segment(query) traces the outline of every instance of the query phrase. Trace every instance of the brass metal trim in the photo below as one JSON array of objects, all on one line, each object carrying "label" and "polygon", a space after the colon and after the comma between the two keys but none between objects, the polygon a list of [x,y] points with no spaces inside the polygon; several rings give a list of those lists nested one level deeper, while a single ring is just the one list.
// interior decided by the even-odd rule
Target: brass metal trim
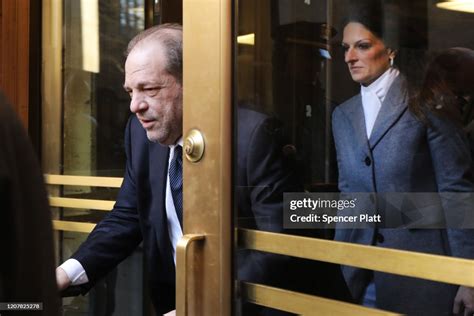
[{"label": "brass metal trim", "polygon": [[55,174],[44,174],[45,182],[50,185],[71,185],[82,186],[101,187],[120,188],[123,178],[119,177],[105,177],[83,176],[59,175]]},{"label": "brass metal trim", "polygon": [[188,314],[187,311],[187,269],[189,266],[187,260],[187,255],[190,244],[195,241],[205,239],[205,235],[201,234],[188,234],[183,236],[178,242],[176,249],[176,266],[177,270],[176,277],[176,311],[178,316],[185,316]]},{"label": "brass metal trim", "polygon": [[63,1],[47,0],[40,1],[42,5],[42,28],[41,32],[42,42],[42,51],[41,88],[42,100],[41,107],[42,141],[42,157],[41,161],[43,170],[54,173],[59,172],[61,163],[62,134],[61,127],[62,118],[63,86],[62,70],[63,60],[63,34],[64,30],[63,26]]},{"label": "brass metal trim", "polygon": [[285,311],[302,315],[314,315],[316,310],[318,315],[334,315],[369,316],[374,315],[387,316],[402,315],[396,313],[375,309],[364,307],[362,306],[339,301],[300,293],[276,288],[252,283],[241,282],[241,291],[243,298],[252,303]]},{"label": "brass metal trim", "polygon": [[54,220],[52,221],[53,225],[53,229],[55,230],[66,231],[77,232],[86,233],[90,233],[93,229],[97,225],[93,223],[89,223],[70,221]]},{"label": "brass metal trim", "polygon": [[243,229],[238,229],[239,245],[246,248],[280,254],[358,267],[378,271],[459,285],[474,287],[474,278],[467,278],[466,275],[474,275],[474,260],[463,259],[422,253],[392,249],[341,242],[312,238]]},{"label": "brass metal trim", "polygon": [[108,211],[112,211],[115,201],[87,199],[69,198],[59,197],[49,197],[50,206],[55,207],[75,208],[97,210]]},{"label": "brass metal trim", "polygon": [[[231,269],[232,257],[231,198],[232,188],[231,184],[232,164],[231,148],[232,140],[232,43],[232,13],[233,1],[183,0],[183,7],[183,62],[186,66],[183,73],[183,118],[183,129],[184,133],[194,128],[199,128],[205,136],[206,146],[203,159],[199,163],[191,164],[187,159],[183,159],[183,208],[185,233],[206,233],[205,245],[196,244],[191,247],[199,247],[199,251],[192,251],[194,259],[188,258],[188,262],[197,261],[192,275],[188,275],[193,293],[188,289],[187,308],[190,314],[201,315],[231,315],[232,274]],[[203,194],[204,190],[210,194]],[[202,19],[195,17],[207,17]]]}]

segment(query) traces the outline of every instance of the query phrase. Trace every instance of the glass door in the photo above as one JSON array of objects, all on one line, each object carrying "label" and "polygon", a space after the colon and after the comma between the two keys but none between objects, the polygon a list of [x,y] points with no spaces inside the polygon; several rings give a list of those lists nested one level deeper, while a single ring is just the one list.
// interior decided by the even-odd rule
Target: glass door
[{"label": "glass door", "polygon": [[[284,1],[189,1],[183,1],[184,54],[184,149],[192,156],[199,142],[198,135],[202,135],[205,150],[202,158],[195,163],[190,156],[184,164],[184,227],[185,237],[178,248],[177,261],[177,311],[180,316],[189,313],[200,315],[255,315],[264,308],[250,303],[248,282],[322,296],[338,291],[336,281],[333,288],[312,287],[309,281],[319,277],[322,283],[333,278],[338,267],[311,261],[246,249],[240,244],[245,243],[242,232],[246,229],[268,232],[303,235],[308,237],[327,238],[330,232],[322,231],[292,231],[283,229],[283,193],[288,192],[301,192],[314,189],[329,190],[335,186],[334,161],[328,123],[331,105],[326,96],[329,91],[329,39],[333,34],[328,19],[331,7],[323,0],[310,6],[318,12],[309,16],[312,22],[298,23],[299,19],[286,11],[296,8],[300,13],[306,9]],[[292,269],[319,270],[305,279],[305,274]]]},{"label": "glass door", "polygon": [[[125,163],[123,131],[129,116],[129,96],[123,91],[124,59],[123,53],[129,40],[145,28],[145,1],[63,0],[59,1],[47,0],[42,2],[42,33],[42,162],[50,195],[56,240],[57,266],[69,258],[86,238],[92,229],[112,207],[120,185]],[[64,315],[90,314],[95,315],[117,315],[121,314],[148,315],[149,305],[143,283],[143,251],[139,247],[134,254],[110,274],[85,296],[66,296],[62,302]],[[88,200],[107,200],[108,206],[102,209],[82,203]],[[100,182],[107,179],[115,180],[117,185],[100,186]],[[74,185],[65,185],[68,179],[74,179]],[[73,201],[67,205],[62,201]]]},{"label": "glass door", "polygon": [[[311,7],[320,9],[311,23],[293,23],[303,34],[299,37],[292,24],[285,26],[287,16],[277,17],[280,7],[286,5],[291,9],[292,5],[286,2],[268,1],[201,1],[189,0],[183,2],[184,52],[184,148],[188,155],[184,165],[184,237],[177,250],[177,315],[256,315],[264,308],[250,303],[248,282],[311,294],[326,296],[334,289],[312,288],[309,281],[317,277],[324,282],[336,275],[337,266],[245,249],[241,246],[244,229],[325,238],[326,231],[294,232],[283,229],[283,193],[298,192],[315,187],[328,190],[334,186],[334,169],[332,153],[329,149],[330,141],[326,95],[320,80],[327,82],[329,48],[327,39],[319,39],[319,33],[332,30],[327,24],[327,5],[318,2]],[[300,272],[285,269],[320,270],[307,279]],[[304,162],[312,170],[300,177]],[[303,41],[303,45],[286,42],[287,38]],[[200,159],[198,149],[201,141],[205,151]],[[295,106],[294,97],[299,94],[301,99]]]},{"label": "glass door", "polygon": [[[442,263],[428,268],[428,261],[453,259],[431,255],[441,253],[422,247],[410,248],[411,242],[391,245],[378,230],[366,244],[333,241],[335,232],[325,226],[284,226],[284,193],[298,192],[318,197],[322,193],[338,191],[338,169],[332,131],[332,116],[333,110],[361,92],[361,84],[351,74],[343,48],[345,23],[351,16],[351,8],[347,2],[327,0],[252,0],[224,1],[184,0],[183,5],[184,52],[184,148],[187,154],[184,166],[184,237],[177,250],[177,315],[257,315],[268,307],[300,314],[315,314],[366,315],[395,315],[392,313],[355,305],[338,264],[361,268],[376,274],[413,276],[433,281],[461,284],[443,277]],[[424,71],[432,57],[451,47],[463,47],[462,51],[472,50],[472,40],[459,30],[472,23],[471,13],[444,10],[433,1],[380,1],[381,20],[377,22],[384,31],[383,40],[398,50],[393,64],[417,90],[427,75]],[[377,306],[388,311],[404,313],[412,308],[397,300]],[[472,104],[472,95],[463,92],[455,97],[465,104]],[[374,258],[387,258],[400,263],[396,268]],[[372,161],[364,156],[360,159],[361,169],[370,166]],[[432,253],[427,258],[415,252]],[[406,264],[409,257],[416,264]],[[389,284],[396,289],[397,281]],[[433,275],[423,274],[429,270]]]}]

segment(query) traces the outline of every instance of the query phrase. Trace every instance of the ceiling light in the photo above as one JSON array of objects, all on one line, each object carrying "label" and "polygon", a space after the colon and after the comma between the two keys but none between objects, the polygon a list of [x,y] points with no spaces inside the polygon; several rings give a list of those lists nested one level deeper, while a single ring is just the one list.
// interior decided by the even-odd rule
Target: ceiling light
[{"label": "ceiling light", "polygon": [[238,44],[249,45],[255,45],[255,34],[253,33],[249,33],[251,34],[241,35],[237,37],[237,42]]},{"label": "ceiling light", "polygon": [[451,1],[441,2],[436,4],[437,7],[443,9],[458,11],[465,12],[474,13],[474,0],[449,0]]}]

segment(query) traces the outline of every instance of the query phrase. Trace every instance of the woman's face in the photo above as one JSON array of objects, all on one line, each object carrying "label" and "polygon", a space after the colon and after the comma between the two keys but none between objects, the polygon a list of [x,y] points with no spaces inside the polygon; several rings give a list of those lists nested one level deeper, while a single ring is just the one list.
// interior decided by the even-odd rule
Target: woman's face
[{"label": "woman's face", "polygon": [[382,41],[370,31],[361,24],[356,22],[349,22],[344,29],[342,45],[344,49],[345,61],[347,64],[353,80],[365,86],[369,85],[373,82],[390,67],[390,57],[394,57],[394,53],[384,45]]}]

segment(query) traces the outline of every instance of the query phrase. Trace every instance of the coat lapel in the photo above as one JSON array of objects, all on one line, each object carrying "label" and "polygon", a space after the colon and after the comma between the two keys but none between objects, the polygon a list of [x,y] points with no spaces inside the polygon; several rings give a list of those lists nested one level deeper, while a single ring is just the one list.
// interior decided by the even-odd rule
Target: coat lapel
[{"label": "coat lapel", "polygon": [[[400,74],[395,80],[389,90],[377,117],[369,140],[370,148],[372,150],[389,130],[397,121],[407,108],[407,96],[404,78]],[[365,125],[364,130],[365,132]]]},{"label": "coat lapel", "polygon": [[350,121],[352,126],[357,145],[361,150],[364,154],[364,156],[369,156],[369,150],[368,141],[366,133],[364,112],[363,111],[361,95],[359,93],[352,101],[351,105],[346,112],[346,114]]}]

